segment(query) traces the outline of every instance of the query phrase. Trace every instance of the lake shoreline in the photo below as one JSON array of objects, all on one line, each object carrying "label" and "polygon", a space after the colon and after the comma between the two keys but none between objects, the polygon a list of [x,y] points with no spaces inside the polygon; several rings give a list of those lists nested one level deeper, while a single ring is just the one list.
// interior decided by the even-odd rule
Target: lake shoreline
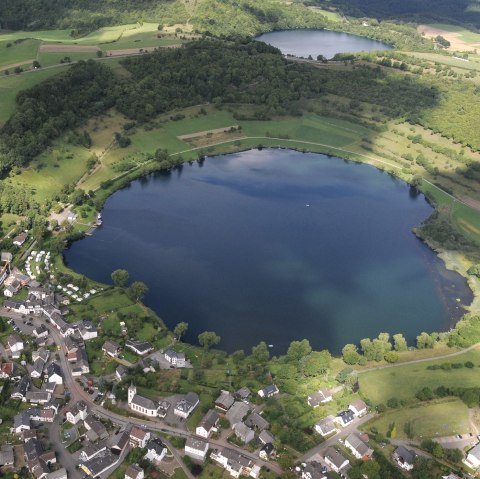
[{"label": "lake shoreline", "polygon": [[[125,177],[121,178],[121,184],[118,185],[112,184],[110,192],[107,198],[111,196],[114,193],[128,186],[133,180],[142,178],[158,171],[164,171],[164,168],[158,168],[158,164],[156,168],[149,168],[148,171],[136,171],[134,177],[129,178]],[[257,149],[275,149],[296,151],[302,153],[312,153],[316,154],[320,151],[310,150],[307,148],[297,148],[289,146],[279,146],[275,147],[269,146],[262,146],[258,145],[257,148],[251,146],[241,145],[235,145],[235,153],[249,151]],[[353,158],[348,155],[342,155],[341,151],[336,151],[333,155],[331,151],[327,153],[320,153],[330,158],[342,159],[345,161],[353,161],[357,163],[366,163],[375,166],[376,170],[385,171],[408,184],[404,179],[395,174],[395,171],[386,170],[382,167],[378,168],[378,165],[368,161],[363,161],[358,158]],[[467,283],[474,296],[478,296],[478,290],[475,291],[471,286],[466,275],[451,266],[449,269],[458,273],[463,277],[467,279]],[[436,255],[440,258],[445,265],[447,265],[445,258],[440,255],[438,251],[425,241],[424,242],[430,250],[434,251]],[[221,153],[209,154],[208,157],[221,156],[232,154],[232,150],[227,152]],[[467,310],[472,310],[473,306],[469,305]],[[456,319],[455,323],[463,317],[463,313],[460,318]],[[174,167],[169,169],[175,170],[177,168]]]}]

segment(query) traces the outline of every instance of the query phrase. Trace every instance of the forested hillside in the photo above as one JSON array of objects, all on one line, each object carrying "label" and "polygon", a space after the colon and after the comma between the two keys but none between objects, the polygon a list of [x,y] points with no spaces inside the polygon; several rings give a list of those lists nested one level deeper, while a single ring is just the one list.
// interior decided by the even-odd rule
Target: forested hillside
[{"label": "forested hillside", "polygon": [[260,2],[253,0],[139,0],[134,2],[126,0],[17,0],[13,2],[0,2],[0,28],[16,30],[23,29],[30,30],[50,28],[71,29],[78,35],[104,26],[143,21],[156,22],[162,25],[170,25],[189,22],[198,30],[203,32],[207,31],[218,35],[237,33],[243,35],[253,35],[260,32],[284,28],[315,27],[324,27],[327,23],[327,19],[319,13],[309,9],[300,3],[287,4],[278,0],[264,0]]},{"label": "forested hillside", "polygon": [[67,129],[81,125],[91,116],[97,115],[114,106],[127,117],[140,123],[148,121],[160,114],[174,109],[202,103],[252,104],[257,106],[257,119],[267,119],[273,116],[302,114],[299,101],[331,93],[362,101],[369,101],[381,106],[384,112],[393,118],[402,116],[422,118],[422,112],[436,105],[438,98],[437,90],[434,86],[411,77],[385,72],[378,68],[362,67],[334,71],[317,69],[305,64],[290,62],[283,57],[279,50],[260,42],[246,41],[238,43],[207,39],[189,43],[184,48],[159,51],[138,57],[127,58],[121,62],[130,75],[115,79],[108,67],[92,60],[74,65],[66,75],[49,80],[21,93],[17,98],[17,110],[0,131],[1,150],[0,161],[3,171],[14,165],[25,165]]},{"label": "forested hillside", "polygon": [[479,3],[473,0],[333,0],[333,3],[341,8],[345,14],[360,17],[364,16],[373,18],[384,19],[399,19],[403,18],[423,22],[430,20],[441,21],[448,23],[456,22],[480,28],[480,7]]}]

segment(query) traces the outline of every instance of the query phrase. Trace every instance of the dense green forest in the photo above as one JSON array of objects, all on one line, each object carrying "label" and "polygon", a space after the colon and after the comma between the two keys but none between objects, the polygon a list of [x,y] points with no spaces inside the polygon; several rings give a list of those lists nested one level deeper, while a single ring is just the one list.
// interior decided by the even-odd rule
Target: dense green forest
[{"label": "dense green forest", "polygon": [[383,71],[379,68],[361,67],[335,71],[315,69],[308,65],[287,61],[277,49],[263,43],[247,40],[240,42],[222,42],[218,40],[205,39],[191,43],[180,49],[162,50],[138,57],[127,58],[121,63],[130,73],[129,77],[115,78],[108,67],[92,60],[74,65],[66,74],[40,84],[18,94],[16,111],[0,131],[0,162],[3,173],[14,165],[25,165],[48,146],[52,140],[68,129],[81,125],[89,118],[114,106],[126,116],[141,123],[150,120],[160,113],[200,103],[257,104],[257,119],[268,119],[275,115],[301,114],[299,101],[331,93],[376,103],[391,117],[421,115],[423,109],[433,107],[437,100],[437,89],[412,77]]},{"label": "dense green forest", "polygon": [[66,74],[40,84],[28,90],[20,92],[16,99],[17,105],[16,111],[0,131],[0,171],[3,175],[12,165],[25,165],[48,146],[52,140],[56,138],[65,131],[81,124],[91,117],[104,111],[115,104],[116,89],[114,79],[109,68],[97,62],[90,61],[77,64],[68,70]]},{"label": "dense green forest", "polygon": [[384,19],[406,19],[420,21],[442,21],[448,23],[456,22],[475,27],[480,29],[480,8],[478,3],[473,0],[333,0],[333,3],[342,9],[345,14],[360,17],[364,16],[373,18]]},{"label": "dense green forest", "polygon": [[78,34],[96,29],[103,26],[142,21],[155,22],[168,25],[191,22],[198,31],[208,31],[215,34],[226,34],[239,33],[243,35],[251,35],[264,31],[285,28],[314,27],[320,28],[327,25],[327,19],[321,14],[308,9],[302,4],[287,5],[279,0],[263,0],[259,2],[252,0],[200,0],[192,2],[185,0],[138,0],[134,2],[126,0],[17,0],[13,2],[0,2],[0,28],[16,30],[23,29],[31,30],[49,28],[72,29]]}]

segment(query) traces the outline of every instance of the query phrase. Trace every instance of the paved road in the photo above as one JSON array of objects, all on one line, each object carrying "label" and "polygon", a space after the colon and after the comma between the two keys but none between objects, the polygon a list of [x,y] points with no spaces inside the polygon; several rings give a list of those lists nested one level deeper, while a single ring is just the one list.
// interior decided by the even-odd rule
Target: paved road
[{"label": "paved road", "polygon": [[[110,419],[114,423],[120,426],[126,426],[128,423],[142,425],[153,431],[160,432],[187,438],[195,434],[180,429],[164,425],[159,419],[155,421],[122,416],[107,410],[93,402],[92,398],[75,380],[71,374],[71,370],[65,355],[66,351],[64,347],[64,342],[58,331],[42,318],[33,318],[34,326],[43,323],[49,329],[50,335],[56,344],[60,345],[59,358],[60,363],[64,376],[64,384],[69,389],[71,397],[70,404],[74,404],[81,399],[85,401],[89,406],[91,412],[101,417]],[[73,461],[73,457],[65,450],[57,433],[56,441],[54,432],[57,428],[52,427],[51,440],[59,454],[60,461],[68,471],[70,476],[76,478],[80,477]],[[218,441],[211,444],[223,447],[229,447],[236,450],[255,461],[261,466],[265,466],[279,474],[283,472],[278,464],[266,462],[261,460],[255,455],[224,441]],[[188,468],[182,461],[178,452],[170,444],[169,448],[177,461],[189,478],[193,479]],[[0,309],[0,315],[17,319],[23,315],[2,309]],[[59,414],[53,424],[59,425],[63,415]]]}]

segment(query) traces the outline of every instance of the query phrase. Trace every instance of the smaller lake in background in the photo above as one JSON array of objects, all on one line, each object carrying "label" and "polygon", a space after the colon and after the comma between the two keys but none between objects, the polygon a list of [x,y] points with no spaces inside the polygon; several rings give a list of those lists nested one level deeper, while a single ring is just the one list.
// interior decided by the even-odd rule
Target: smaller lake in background
[{"label": "smaller lake in background", "polygon": [[310,55],[315,59],[319,54],[323,55],[328,59],[333,58],[336,53],[352,53],[365,51],[388,50],[392,49],[392,47],[382,42],[359,36],[341,32],[337,32],[325,30],[300,29],[298,30],[291,30],[271,32],[260,35],[256,40],[264,42],[273,46],[281,50],[284,55],[288,54],[300,57],[307,57]]}]

